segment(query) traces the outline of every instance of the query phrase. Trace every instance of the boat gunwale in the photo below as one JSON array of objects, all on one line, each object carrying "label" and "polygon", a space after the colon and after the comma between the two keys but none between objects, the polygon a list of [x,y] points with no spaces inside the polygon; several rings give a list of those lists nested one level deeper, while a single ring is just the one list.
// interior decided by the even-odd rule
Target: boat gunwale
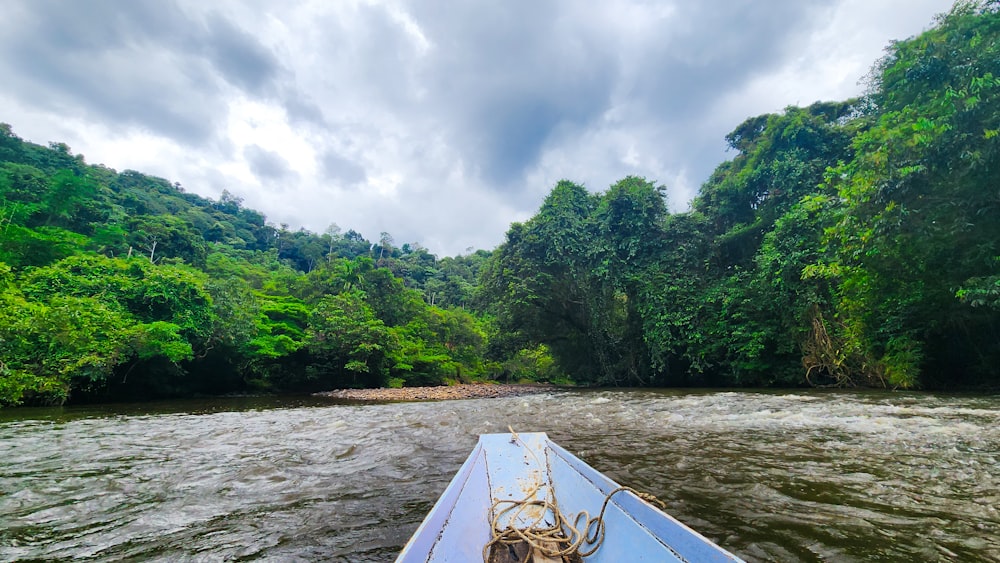
[{"label": "boat gunwale", "polygon": [[[626,489],[614,492],[621,486],[612,479],[553,441],[543,432],[520,434],[501,433],[480,435],[474,448],[403,548],[396,561],[402,563],[457,560],[448,553],[436,552],[453,522],[456,509],[463,498],[473,498],[491,503],[483,508],[483,519],[490,528],[496,501],[494,475],[490,468],[489,445],[498,447],[505,442],[517,443],[534,457],[533,446],[539,448],[542,458],[537,460],[544,472],[545,485],[551,490],[552,497],[558,500],[558,485],[554,476],[553,459],[557,458],[578,478],[589,485],[592,491],[604,497],[616,492],[607,501],[616,518],[624,516],[632,523],[632,530],[642,530],[641,536],[662,546],[661,556],[669,553],[677,561],[704,561],[738,563],[742,560],[677,519]],[[485,482],[486,491],[465,491],[473,477],[480,480],[480,486]],[[457,529],[468,529],[463,521]],[[434,526],[440,526],[430,538]],[[494,452],[501,459],[505,459],[498,452]],[[476,471],[484,471],[480,477]]]}]

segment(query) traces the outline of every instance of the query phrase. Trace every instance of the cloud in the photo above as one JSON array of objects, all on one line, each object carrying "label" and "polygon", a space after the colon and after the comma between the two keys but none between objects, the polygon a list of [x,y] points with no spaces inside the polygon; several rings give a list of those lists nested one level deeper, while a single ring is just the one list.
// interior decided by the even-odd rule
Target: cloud
[{"label": "cloud", "polygon": [[317,105],[308,97],[297,91],[291,91],[285,95],[283,102],[283,107],[291,123],[307,126],[311,125],[328,126],[326,119],[321,108]]},{"label": "cloud", "polygon": [[345,185],[351,185],[363,182],[366,178],[366,174],[364,168],[358,164],[332,151],[323,155],[321,164],[322,172],[324,177]]},{"label": "cloud", "polygon": [[288,163],[281,155],[276,152],[265,149],[257,145],[249,145],[243,149],[243,155],[246,159],[251,170],[262,182],[273,180],[281,180],[286,179],[294,174],[290,168]]},{"label": "cloud", "polygon": [[558,179],[569,178],[597,191],[632,173],[667,185],[671,210],[684,210],[700,184],[726,156],[723,136],[747,117],[821,99],[841,99],[861,92],[857,83],[889,41],[920,32],[951,0],[820,0],[816,2],[729,0],[615,0],[585,4],[569,0],[447,1],[369,0],[268,2],[239,0],[152,0],[69,2],[50,0],[10,0],[0,23],[0,104],[18,135],[40,142],[65,141],[91,160],[121,169],[132,168],[181,182],[188,190],[216,198],[226,188],[274,220],[320,232],[332,222],[372,237],[385,230],[401,242],[420,242],[441,255],[496,246],[511,221],[529,218]]},{"label": "cloud", "polygon": [[183,74],[177,69],[171,52],[162,48],[161,42],[174,32],[183,33],[185,16],[168,5],[155,10],[142,3],[115,4],[117,10],[108,3],[61,3],[42,0],[30,3],[31,9],[15,9],[6,14],[0,46],[4,55],[0,60],[0,72],[5,78],[7,92],[54,113],[75,116],[83,114],[93,121],[144,127],[171,137],[197,142],[212,136],[213,103],[189,104],[182,99],[193,87],[211,94],[212,73],[202,65],[190,65]]},{"label": "cloud", "polygon": [[196,38],[196,43],[200,43],[209,60],[226,80],[246,92],[260,96],[269,93],[279,74],[281,66],[275,56],[251,35],[216,13],[208,15],[204,35]]},{"label": "cloud", "polygon": [[420,67],[419,77],[427,95],[426,107],[441,118],[449,144],[460,149],[462,162],[494,189],[519,191],[526,172],[537,164],[546,146],[564,130],[584,127],[605,112],[619,74],[619,63],[596,28],[576,17],[587,7],[552,3],[486,2],[478,3],[419,3],[412,16],[430,44],[430,54]]},{"label": "cloud", "polygon": [[251,95],[263,96],[275,91],[281,68],[276,58],[249,34],[217,14],[192,15],[173,2],[144,0],[121,2],[105,0],[83,3],[34,0],[8,12],[2,28],[0,68],[8,79],[6,89],[20,98],[35,98],[37,104],[57,113],[84,114],[94,121],[146,129],[184,143],[199,146],[214,138],[225,116],[227,97],[234,94],[226,84]]}]

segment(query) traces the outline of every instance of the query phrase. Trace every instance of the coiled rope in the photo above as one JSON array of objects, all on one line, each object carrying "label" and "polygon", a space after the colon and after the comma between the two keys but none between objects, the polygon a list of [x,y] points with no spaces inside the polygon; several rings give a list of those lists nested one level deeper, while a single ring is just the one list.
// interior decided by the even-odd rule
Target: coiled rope
[{"label": "coiled rope", "polygon": [[[665,508],[665,504],[654,496],[626,486],[620,486],[606,495],[600,511],[596,517],[591,518],[587,511],[582,511],[571,518],[567,518],[556,503],[545,499],[540,500],[533,498],[541,489],[546,488],[551,492],[552,488],[547,485],[539,485],[522,500],[498,500],[493,505],[494,517],[491,524],[492,538],[483,548],[484,561],[489,562],[489,554],[495,544],[511,546],[523,542],[544,556],[557,558],[586,557],[597,551],[603,542],[605,533],[604,514],[613,496],[627,490],[642,499]],[[502,530],[499,525],[501,518],[510,513],[509,522],[514,522],[530,507],[538,507],[540,515],[526,528],[516,528],[509,524]],[[555,522],[551,525],[545,524],[547,514],[553,514]]]},{"label": "coiled rope", "polygon": [[[490,510],[494,515],[491,523],[492,537],[483,549],[483,562],[490,563],[497,560],[490,558],[492,550],[499,545],[509,549],[522,542],[529,547],[521,562],[527,562],[534,552],[550,558],[560,558],[566,561],[579,561],[597,551],[603,542],[605,533],[604,514],[613,496],[625,490],[646,501],[665,509],[666,505],[654,496],[626,486],[619,486],[605,496],[600,512],[592,519],[587,511],[582,511],[570,519],[563,514],[555,500],[555,494],[551,485],[538,485],[521,500],[496,500]],[[517,528],[512,525],[529,509],[539,514],[527,528]],[[509,514],[508,525],[501,529],[498,521]],[[549,493],[545,499],[535,499],[537,493],[546,489]],[[554,522],[550,525],[545,521],[548,514],[554,515]],[[518,435],[511,428],[512,442],[519,441]]]}]

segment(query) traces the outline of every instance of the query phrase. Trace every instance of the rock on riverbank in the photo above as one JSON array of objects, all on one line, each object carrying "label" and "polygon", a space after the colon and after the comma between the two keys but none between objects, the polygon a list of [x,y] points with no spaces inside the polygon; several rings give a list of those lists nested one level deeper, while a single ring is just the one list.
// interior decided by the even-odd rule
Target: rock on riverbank
[{"label": "rock on riverbank", "polygon": [[478,384],[461,384],[452,386],[364,389],[343,389],[317,393],[316,395],[334,398],[369,401],[412,401],[507,397],[547,392],[553,390],[555,386],[543,385]]}]

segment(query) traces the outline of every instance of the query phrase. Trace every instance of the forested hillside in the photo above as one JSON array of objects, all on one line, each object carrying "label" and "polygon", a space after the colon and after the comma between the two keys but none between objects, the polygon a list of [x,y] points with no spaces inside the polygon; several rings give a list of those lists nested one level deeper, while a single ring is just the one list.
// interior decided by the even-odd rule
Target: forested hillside
[{"label": "forested hillside", "polygon": [[726,137],[734,155],[705,182],[690,211],[671,214],[664,203],[664,187],[630,176],[597,195],[568,180],[555,186],[534,218],[511,227],[498,249],[440,260],[416,244],[397,245],[387,232],[375,242],[332,225],[323,235],[274,225],[228,192],[214,202],[160,178],[88,164],[63,144],[40,146],[20,139],[8,125],[0,125],[0,404],[35,404],[232,392],[308,391],[341,387],[439,384],[471,378],[562,380],[594,385],[839,386],[981,388],[1000,385],[1000,80],[1000,2],[960,2],[921,36],[892,44],[870,73],[868,92],[860,99],[812,105],[748,119]]},{"label": "forested hillside", "polygon": [[520,346],[525,342],[546,342],[559,364],[579,381],[621,385],[824,385],[894,387],[996,387],[1000,382],[1000,58],[1000,2],[960,2],[922,36],[890,45],[869,76],[868,93],[861,99],[788,108],[783,113],[751,117],[726,136],[735,158],[720,165],[701,189],[689,212],[668,214],[659,187],[640,178],[627,178],[597,196],[568,181],[555,187],[535,218],[513,226],[485,272],[483,291],[505,337]]},{"label": "forested hillside", "polygon": [[268,225],[263,214],[241,206],[241,201],[225,192],[217,202],[186,192],[178,185],[134,171],[120,172],[87,163],[62,143],[44,147],[19,139],[7,124],[0,126],[0,404],[57,404],[66,401],[146,398],[211,393],[275,391],[312,391],[339,387],[436,384],[481,377],[535,378],[534,364],[487,359],[490,324],[471,310],[478,271],[489,255],[486,251],[440,260],[417,245],[396,246],[387,232],[374,244],[357,233],[332,226],[323,235]]}]

